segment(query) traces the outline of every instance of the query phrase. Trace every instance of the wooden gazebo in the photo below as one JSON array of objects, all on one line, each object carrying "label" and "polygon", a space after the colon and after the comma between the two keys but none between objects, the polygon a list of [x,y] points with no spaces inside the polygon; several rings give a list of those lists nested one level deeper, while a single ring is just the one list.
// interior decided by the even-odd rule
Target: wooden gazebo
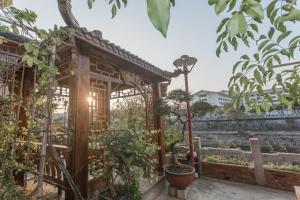
[{"label": "wooden gazebo", "polygon": [[[57,51],[60,58],[57,62],[59,69],[59,74],[57,77],[58,86],[56,91],[56,95],[62,97],[68,102],[66,110],[67,114],[67,123],[68,133],[61,135],[52,134],[54,145],[61,159],[83,197],[87,198],[97,190],[101,181],[96,177],[91,176],[91,170],[102,167],[97,165],[97,160],[101,159],[101,149],[89,146],[89,139],[93,135],[100,134],[109,127],[110,115],[110,102],[111,98],[121,98],[134,95],[142,95],[145,101],[145,110],[146,122],[145,127],[150,130],[160,130],[156,141],[160,147],[158,154],[159,165],[162,166],[164,162],[164,127],[162,119],[156,112],[155,107],[161,97],[165,94],[170,78],[169,73],[164,71],[114,44],[108,41],[103,39],[100,31],[88,31],[84,28],[79,27],[70,10],[69,2],[64,0],[58,0],[60,10],[66,23],[72,30],[69,36]],[[59,191],[64,190],[66,199],[73,199],[73,192],[68,183],[62,170],[56,162],[52,160],[51,156],[47,155],[47,164],[46,168],[45,181],[59,188]],[[17,58],[22,54],[18,45],[27,39],[8,33],[1,33],[1,36],[7,39],[7,42],[0,47],[0,58],[1,62],[9,62]],[[29,68],[25,68],[23,90],[21,94],[25,99],[30,97],[33,81],[33,71]],[[24,111],[20,110],[20,117],[21,121],[25,122]],[[90,96],[93,100],[92,103],[87,100]],[[22,124],[26,127],[26,122]]]}]

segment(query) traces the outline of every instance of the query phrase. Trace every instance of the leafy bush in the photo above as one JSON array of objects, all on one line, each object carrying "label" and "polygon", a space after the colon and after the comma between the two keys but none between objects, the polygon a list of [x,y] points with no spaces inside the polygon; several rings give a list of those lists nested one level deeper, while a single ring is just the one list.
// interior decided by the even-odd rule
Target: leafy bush
[{"label": "leafy bush", "polygon": [[143,197],[139,191],[139,177],[150,177],[154,175],[154,169],[156,162],[154,155],[157,150],[157,145],[153,141],[156,132],[153,132],[145,130],[140,130],[130,129],[123,131],[112,131],[101,135],[93,142],[100,143],[105,149],[104,158],[104,170],[101,175],[105,180],[109,189],[111,196],[116,197],[118,193],[117,188],[121,185],[122,187],[132,200],[138,200]]},{"label": "leafy bush", "polygon": [[208,162],[219,163],[229,164],[238,165],[247,166],[251,165],[251,161],[250,163],[249,161],[238,158],[227,158],[223,156],[213,155],[209,156],[207,156],[203,159]]},{"label": "leafy bush", "polygon": [[170,147],[172,143],[176,141],[176,140],[180,140],[182,136],[180,131],[175,127],[177,126],[170,126],[166,131],[165,137],[166,151],[169,152],[171,151]]},{"label": "leafy bush", "polygon": [[272,163],[268,163],[265,165],[263,166],[266,168],[270,169],[274,169],[286,171],[296,172],[300,172],[300,166],[298,165],[292,165],[294,164],[283,162],[285,163],[280,163],[276,164]]}]

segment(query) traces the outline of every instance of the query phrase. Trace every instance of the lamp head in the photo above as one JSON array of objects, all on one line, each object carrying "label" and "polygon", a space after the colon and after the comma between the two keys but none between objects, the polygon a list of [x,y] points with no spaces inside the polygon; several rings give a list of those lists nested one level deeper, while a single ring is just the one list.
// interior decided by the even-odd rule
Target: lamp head
[{"label": "lamp head", "polygon": [[176,59],[173,63],[174,66],[178,69],[191,66],[193,67],[196,64],[197,60],[196,58],[188,56],[189,55],[182,55],[180,58]]}]

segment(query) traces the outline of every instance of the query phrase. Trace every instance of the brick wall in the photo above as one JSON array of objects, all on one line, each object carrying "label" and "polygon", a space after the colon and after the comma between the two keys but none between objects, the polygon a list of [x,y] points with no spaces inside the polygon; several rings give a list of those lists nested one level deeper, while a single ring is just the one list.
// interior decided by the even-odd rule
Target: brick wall
[{"label": "brick wall", "polygon": [[215,163],[205,162],[201,161],[201,175],[213,178],[222,179],[231,181],[244,183],[251,184],[256,184],[256,182],[254,168],[250,168],[243,166],[232,165]]},{"label": "brick wall", "polygon": [[[255,173],[253,168],[242,166],[224,164],[218,163],[213,163],[201,161],[201,175],[209,177],[237,182],[245,183],[250,184],[256,184]],[[300,173],[292,172],[277,170],[265,169],[264,171],[266,182],[266,186],[271,188],[284,190],[289,191],[294,191],[294,186],[300,185]]]},{"label": "brick wall", "polygon": [[290,191],[294,191],[294,186],[299,186],[300,184],[300,173],[284,171],[277,170],[265,169],[264,172],[266,180],[267,187],[284,190]]}]

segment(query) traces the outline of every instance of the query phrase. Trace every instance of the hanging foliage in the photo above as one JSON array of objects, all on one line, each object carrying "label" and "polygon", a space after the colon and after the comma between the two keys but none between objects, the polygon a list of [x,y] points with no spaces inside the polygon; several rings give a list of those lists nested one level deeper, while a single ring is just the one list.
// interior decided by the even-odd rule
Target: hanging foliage
[{"label": "hanging foliage", "polygon": [[[1,83],[8,88],[9,92],[0,96],[0,170],[0,199],[25,199],[30,198],[19,185],[23,180],[18,180],[18,177],[24,178],[24,174],[30,170],[34,163],[30,158],[30,152],[37,151],[37,147],[28,141],[34,141],[34,138],[40,133],[41,129],[45,124],[40,120],[47,115],[48,108],[53,109],[53,105],[49,105],[49,97],[47,98],[49,80],[55,77],[58,73],[56,66],[50,62],[50,56],[54,47],[61,45],[62,40],[68,33],[67,29],[56,28],[46,31],[35,26],[37,15],[33,12],[27,9],[21,10],[11,6],[12,1],[4,0],[0,5],[0,15],[1,19],[0,32],[5,33],[11,32],[15,35],[19,35],[23,42],[20,43],[19,47],[24,53],[20,55],[20,58],[16,65],[11,66],[9,63],[1,62],[0,71],[0,76],[6,75],[7,78]],[[31,98],[23,98],[22,93],[24,91],[23,86],[25,80],[24,75],[25,71],[33,71],[31,79],[35,81],[34,85],[30,92]],[[19,117],[21,108],[25,114],[27,121],[22,124]],[[0,37],[0,42],[3,46],[8,42],[4,37]],[[17,73],[18,70],[21,71],[21,79]]]}]

